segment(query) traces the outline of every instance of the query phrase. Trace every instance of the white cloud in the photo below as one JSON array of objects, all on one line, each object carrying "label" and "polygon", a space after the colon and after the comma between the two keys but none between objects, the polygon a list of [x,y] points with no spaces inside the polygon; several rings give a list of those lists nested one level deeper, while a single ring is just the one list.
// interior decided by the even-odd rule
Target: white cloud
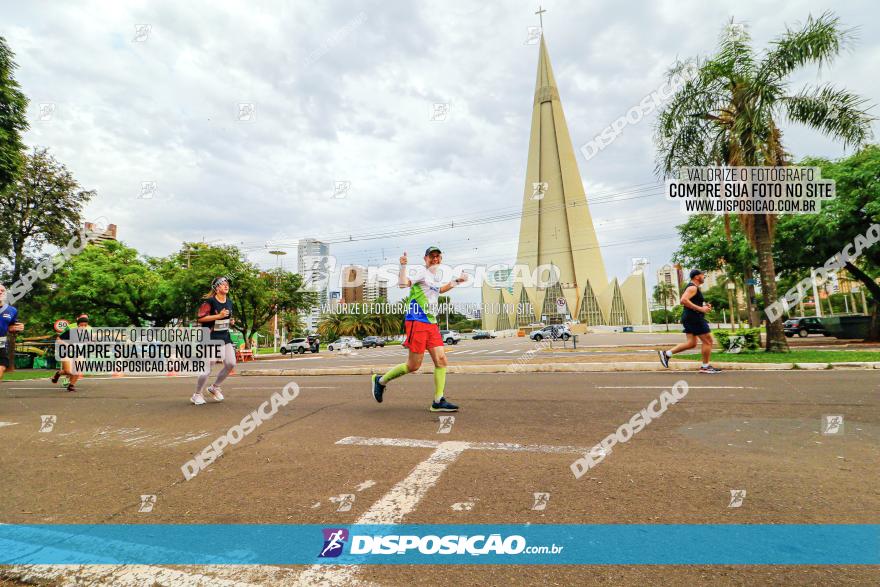
[{"label": "white cloud", "polygon": [[[86,216],[104,215],[119,225],[121,239],[147,253],[161,256],[177,249],[184,239],[249,244],[251,258],[268,267],[275,262],[259,244],[280,236],[289,239],[392,232],[397,228],[486,211],[515,211],[520,208],[538,47],[524,44],[528,27],[537,24],[531,9],[519,3],[434,2],[334,2],[315,4],[224,2],[79,3],[72,5],[15,3],[4,7],[4,33],[21,66],[16,75],[32,102],[28,144],[49,146],[85,186],[99,191]],[[554,2],[543,17],[548,44],[575,150],[657,86],[675,58],[709,53],[729,16],[748,22],[759,48],[789,24],[833,7],[845,23],[863,26],[856,52],[845,54],[821,77],[880,102],[880,81],[869,75],[880,56],[876,6],[865,1],[839,6],[816,1],[775,3],[770,11],[765,2],[667,2],[618,3]],[[412,236],[332,244],[331,251],[344,263],[376,262],[435,243],[447,250],[447,263],[514,261],[519,226],[516,220]],[[613,192],[653,180],[652,117],[648,117],[587,163],[579,160],[588,195]],[[674,236],[674,225],[683,221],[671,204],[657,196],[593,205],[592,210],[602,244]],[[632,257],[648,256],[656,267],[670,259],[676,238],[608,247],[603,254],[610,275],[625,276]],[[842,148],[812,131],[785,128],[788,148],[796,155],[841,156]],[[162,198],[138,199],[141,181],[157,181]],[[430,121],[431,104],[449,102],[452,108],[445,122]],[[237,119],[239,103],[254,103],[256,120],[244,123]],[[51,121],[35,121],[39,102],[57,104]],[[352,181],[345,199],[330,198],[336,180]],[[135,24],[151,25],[146,41],[135,42]],[[475,290],[461,290],[461,301],[478,301]],[[816,81],[812,70],[797,81]]]}]

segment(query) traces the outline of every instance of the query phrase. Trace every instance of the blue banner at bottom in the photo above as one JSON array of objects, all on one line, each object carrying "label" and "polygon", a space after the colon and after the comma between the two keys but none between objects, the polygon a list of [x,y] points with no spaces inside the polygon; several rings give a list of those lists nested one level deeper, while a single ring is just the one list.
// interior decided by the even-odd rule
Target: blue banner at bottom
[{"label": "blue banner at bottom", "polygon": [[880,565],[880,525],[766,525],[762,524],[706,525],[343,525],[191,525],[139,524],[135,525],[0,525],[0,564],[166,564],[170,565],[241,564],[297,565],[306,564],[420,564],[659,565],[681,564],[720,565]]}]

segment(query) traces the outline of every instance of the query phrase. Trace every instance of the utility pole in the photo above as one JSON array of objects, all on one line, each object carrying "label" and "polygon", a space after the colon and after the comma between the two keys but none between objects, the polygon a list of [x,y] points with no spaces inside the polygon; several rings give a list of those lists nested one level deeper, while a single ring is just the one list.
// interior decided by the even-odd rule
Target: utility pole
[{"label": "utility pole", "polygon": [[733,281],[728,281],[726,286],[730,316],[731,318],[731,328],[735,328],[735,318],[734,301],[734,297],[733,293],[735,289],[735,285]]}]

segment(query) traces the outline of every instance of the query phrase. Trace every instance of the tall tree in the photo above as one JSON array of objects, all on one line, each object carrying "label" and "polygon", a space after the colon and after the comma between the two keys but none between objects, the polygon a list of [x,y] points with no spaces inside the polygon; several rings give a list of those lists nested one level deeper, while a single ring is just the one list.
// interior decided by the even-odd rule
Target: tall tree
[{"label": "tall tree", "polygon": [[[23,162],[24,145],[20,136],[28,129],[26,114],[28,101],[14,77],[14,71],[17,67],[13,53],[8,46],[4,37],[0,36],[0,195],[4,194],[12,185],[18,176]],[[0,247],[9,247],[5,244],[0,240]],[[1,240],[4,233],[0,233]]]},{"label": "tall tree", "polygon": [[87,246],[84,251],[70,260],[54,277],[57,289],[50,302],[57,317],[73,317],[84,312],[92,315],[95,325],[116,327],[153,325],[165,327],[170,317],[156,315],[156,294],[163,289],[163,276],[152,268],[150,263],[142,259],[136,250],[114,240]]},{"label": "tall tree", "polygon": [[23,167],[12,185],[0,193],[0,217],[4,218],[3,240],[0,245],[5,241],[5,247],[0,249],[0,254],[12,262],[12,281],[17,280],[21,276],[27,250],[37,251],[45,245],[63,246],[78,232],[82,223],[82,208],[95,195],[94,191],[82,190],[70,171],[43,148],[35,148],[25,159]]},{"label": "tall tree", "polygon": [[248,271],[238,275],[233,282],[230,295],[233,305],[234,328],[243,334],[248,347],[253,336],[277,314],[293,310],[304,311],[314,305],[317,294],[303,290],[303,279],[301,275],[278,269],[268,272]]},{"label": "tall tree", "polygon": [[668,310],[669,300],[677,298],[678,294],[675,287],[670,283],[661,282],[655,285],[653,293],[654,301],[663,306],[667,333],[669,330],[669,317]]},{"label": "tall tree", "polygon": [[[790,76],[803,65],[828,65],[852,39],[851,31],[842,28],[837,17],[827,12],[816,19],[810,16],[802,27],[788,30],[771,43],[771,48],[761,56],[755,55],[746,26],[732,23],[723,32],[716,55],[704,59],[698,58],[676,63],[669,76],[679,75],[692,68],[696,71],[659,114],[656,141],[658,152],[658,171],[665,176],[672,175],[678,167],[722,164],[741,166],[780,166],[789,164],[778,122],[783,118],[809,126],[847,145],[862,145],[871,135],[870,124],[873,118],[867,114],[866,101],[851,92],[831,86],[807,87],[796,93],[790,91]],[[777,301],[775,266],[773,256],[775,216],[758,214],[739,217],[748,239],[756,250],[765,306]],[[767,350],[779,352],[788,350],[781,320],[767,321]]]},{"label": "tall tree", "polygon": [[[836,198],[823,202],[821,212],[816,215],[786,215],[781,217],[777,232],[775,256],[777,266],[781,272],[798,273],[809,276],[811,268],[822,266],[828,258],[840,253],[843,248],[865,234],[870,225],[880,223],[880,145],[870,145],[857,153],[837,161],[813,158],[803,159],[801,165],[822,167],[822,178],[834,179],[836,183]],[[858,259],[845,263],[846,271],[859,281],[870,297],[872,321],[869,337],[873,340],[880,340],[880,285],[876,280],[880,272],[880,243],[865,248]]]}]

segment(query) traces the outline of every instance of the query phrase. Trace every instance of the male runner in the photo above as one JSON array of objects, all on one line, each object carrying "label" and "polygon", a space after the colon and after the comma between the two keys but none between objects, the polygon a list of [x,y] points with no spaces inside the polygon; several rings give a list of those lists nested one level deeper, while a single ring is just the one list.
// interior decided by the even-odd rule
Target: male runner
[{"label": "male runner", "polygon": [[684,307],[681,321],[688,340],[666,351],[658,351],[660,362],[668,369],[670,357],[675,354],[696,347],[698,337],[702,344],[701,348],[702,362],[699,372],[713,374],[722,371],[711,366],[709,362],[713,344],[713,339],[705,315],[712,310],[712,305],[705,302],[699,287],[705,282],[705,273],[697,268],[690,272],[690,280],[681,298],[681,303]]},{"label": "male runner", "polygon": [[[55,373],[51,379],[51,383],[56,384],[62,376],[68,377],[68,383],[66,389],[67,392],[76,392],[75,383],[82,378],[82,374],[75,372],[73,359],[66,359],[61,361],[62,368]],[[76,318],[76,329],[85,329],[89,328],[89,316],[86,314],[82,314]],[[62,340],[70,340],[70,326],[58,337]]]},{"label": "male runner", "polygon": [[17,309],[11,306],[6,303],[6,289],[4,285],[0,283],[0,380],[2,380],[6,369],[10,366],[8,352],[8,332],[18,333],[23,331],[24,327],[23,323],[18,322],[17,317],[18,314]]},{"label": "male runner", "polygon": [[457,285],[467,281],[467,275],[461,275],[450,283],[442,284],[439,272],[442,256],[440,249],[432,246],[426,250],[424,258],[425,266],[416,269],[412,281],[407,276],[407,257],[406,252],[400,257],[399,288],[411,287],[407,301],[408,308],[405,318],[405,330],[406,338],[403,344],[409,351],[407,362],[396,366],[382,376],[373,374],[371,388],[375,400],[381,404],[387,382],[406,374],[416,372],[421,366],[425,350],[429,353],[434,363],[434,385],[435,391],[432,406],[428,409],[433,412],[458,412],[458,406],[448,402],[444,396],[446,373],[448,364],[436,317],[439,294],[447,292]]}]

